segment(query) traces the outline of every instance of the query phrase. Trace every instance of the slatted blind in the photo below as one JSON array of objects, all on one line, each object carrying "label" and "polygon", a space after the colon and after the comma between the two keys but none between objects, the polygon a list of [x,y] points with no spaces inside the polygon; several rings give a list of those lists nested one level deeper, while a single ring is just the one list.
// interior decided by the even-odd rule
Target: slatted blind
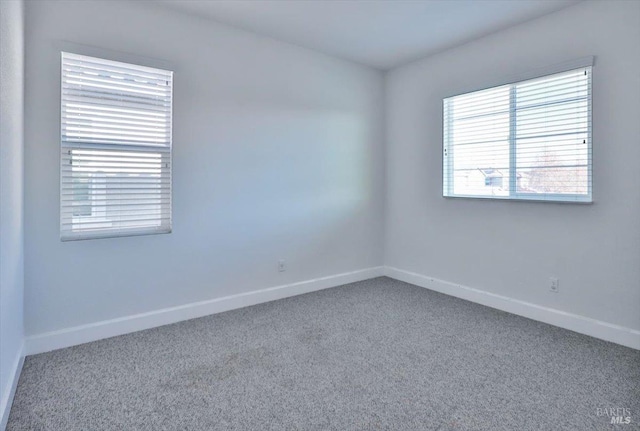
[{"label": "slatted blind", "polygon": [[443,104],[443,192],[444,196],[576,202],[592,202],[591,111],[591,65],[542,77],[447,98]]},{"label": "slatted blind", "polygon": [[172,94],[173,72],[63,52],[61,70],[61,240],[69,240],[160,233],[171,232],[171,176]]}]

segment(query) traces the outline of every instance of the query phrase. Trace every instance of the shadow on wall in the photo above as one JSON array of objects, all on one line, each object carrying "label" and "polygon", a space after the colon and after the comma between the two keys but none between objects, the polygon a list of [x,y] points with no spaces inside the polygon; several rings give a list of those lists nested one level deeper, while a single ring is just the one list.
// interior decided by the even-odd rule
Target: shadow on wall
[{"label": "shadow on wall", "polygon": [[[339,112],[265,109],[227,109],[209,115],[216,120],[192,119],[193,124],[207,124],[217,130],[216,142],[203,142],[190,144],[191,150],[202,154],[197,163],[189,163],[189,169],[183,169],[179,132],[176,131],[174,155],[174,207],[185,206],[190,210],[180,212],[174,220],[176,225],[194,225],[209,230],[235,232],[239,242],[253,242],[263,234],[272,236],[281,233],[307,232],[311,229],[325,230],[328,225],[349,219],[350,215],[366,206],[373,194],[371,187],[371,164],[367,149],[367,139],[362,122],[355,115]],[[206,130],[192,135],[206,135]],[[247,126],[238,127],[239,121]]]},{"label": "shadow on wall", "polygon": [[[216,283],[236,282],[246,268],[274,264],[274,246],[289,247],[282,253],[300,262],[330,253],[339,254],[332,245],[362,228],[362,215],[370,210],[373,197],[372,164],[369,138],[364,120],[349,112],[319,109],[277,109],[273,107],[221,106],[187,115],[189,124],[174,124],[174,234],[188,236],[182,244],[189,244],[189,249],[184,251],[199,260],[214,248],[224,248],[227,261],[222,274],[216,272]],[[215,141],[195,141],[195,136],[209,136],[215,130]],[[196,159],[182,151],[196,152],[202,155]],[[188,150],[180,146],[181,141],[189,142]],[[345,246],[344,254],[351,248]]]}]

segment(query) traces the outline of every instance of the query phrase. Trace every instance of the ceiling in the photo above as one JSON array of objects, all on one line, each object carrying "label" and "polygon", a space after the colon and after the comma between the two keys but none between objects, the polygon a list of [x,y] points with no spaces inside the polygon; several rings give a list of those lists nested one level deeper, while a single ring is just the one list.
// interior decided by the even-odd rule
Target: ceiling
[{"label": "ceiling", "polygon": [[173,9],[197,15],[267,36],[381,69],[389,69],[412,60],[429,55],[519,23],[553,12],[576,3],[581,0],[343,0],[289,0],[157,0],[157,2]]}]

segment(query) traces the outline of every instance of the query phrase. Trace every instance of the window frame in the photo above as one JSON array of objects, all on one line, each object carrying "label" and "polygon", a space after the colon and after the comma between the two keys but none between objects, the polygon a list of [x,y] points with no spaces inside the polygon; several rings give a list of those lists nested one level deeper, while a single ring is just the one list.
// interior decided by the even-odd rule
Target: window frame
[{"label": "window frame", "polygon": [[[448,199],[477,199],[511,201],[564,203],[571,204],[593,204],[593,144],[592,133],[593,123],[592,119],[593,97],[592,89],[594,57],[590,56],[539,69],[504,80],[500,83],[457,93],[443,98],[442,103],[442,197]],[[589,69],[587,92],[588,121],[587,138],[587,165],[588,169],[587,182],[587,194],[532,193],[518,192],[516,184],[517,180],[517,165],[516,160],[517,150],[515,130],[516,126],[516,110],[515,89],[518,84],[554,75],[581,69]],[[509,194],[505,196],[495,195],[478,195],[454,194],[453,167],[454,157],[450,157],[451,149],[447,147],[447,130],[451,130],[452,116],[447,111],[447,100],[455,97],[491,89],[495,89],[509,86]],[[449,124],[444,125],[448,118]]]},{"label": "window frame", "polygon": [[[126,53],[73,43],[60,41],[53,44],[60,62],[58,81],[59,101],[58,124],[59,128],[58,143],[60,153],[59,166],[59,229],[61,242],[151,235],[166,234],[173,232],[173,145],[174,89],[176,70],[173,64],[162,60]],[[65,144],[63,137],[63,53],[74,55],[92,57],[98,60],[123,63],[142,68],[150,68],[171,73],[171,102],[168,114],[169,142],[167,153],[169,166],[168,183],[168,221],[167,225],[158,227],[148,226],[125,228],[102,229],[91,232],[68,233],[63,231],[63,208],[62,197],[64,176],[62,156],[64,152],[69,150],[69,144]],[[89,181],[89,203],[93,198],[93,189],[98,186]],[[107,208],[103,205],[98,211],[106,214]],[[135,151],[135,147],[126,148],[122,151]],[[101,150],[101,143],[95,145],[95,150]],[[92,216],[96,210],[92,208]],[[115,144],[110,146],[115,148]]]}]

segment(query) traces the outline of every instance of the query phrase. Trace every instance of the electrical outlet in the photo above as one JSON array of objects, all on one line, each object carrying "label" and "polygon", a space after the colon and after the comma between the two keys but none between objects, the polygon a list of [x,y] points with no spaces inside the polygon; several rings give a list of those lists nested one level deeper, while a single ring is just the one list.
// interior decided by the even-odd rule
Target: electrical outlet
[{"label": "electrical outlet", "polygon": [[559,291],[559,279],[554,277],[551,277],[549,280],[549,290],[554,293],[558,293]]},{"label": "electrical outlet", "polygon": [[278,263],[278,270],[279,272],[283,272],[286,271],[286,264],[285,260],[279,260]]}]

